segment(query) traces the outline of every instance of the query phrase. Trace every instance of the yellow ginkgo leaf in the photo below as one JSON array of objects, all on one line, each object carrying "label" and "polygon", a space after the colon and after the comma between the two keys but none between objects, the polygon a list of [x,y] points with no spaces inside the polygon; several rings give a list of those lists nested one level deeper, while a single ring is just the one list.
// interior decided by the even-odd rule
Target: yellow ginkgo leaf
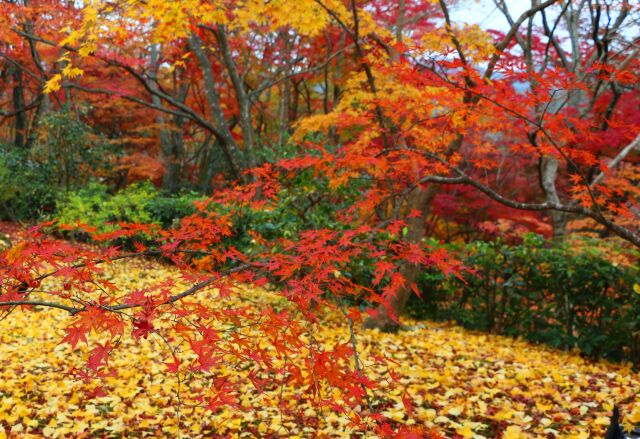
[{"label": "yellow ginkgo leaf", "polygon": [[507,420],[512,418],[513,416],[513,411],[509,409],[505,408],[502,409],[493,416],[494,419],[499,420]]},{"label": "yellow ginkgo leaf", "polygon": [[505,431],[503,434],[502,439],[523,439],[527,437],[520,427],[516,426],[509,426]]},{"label": "yellow ginkgo leaf", "polygon": [[540,402],[536,402],[536,408],[541,411],[544,412],[546,412],[552,409],[553,408],[553,404],[544,404]]},{"label": "yellow ginkgo leaf", "polygon": [[473,438],[474,434],[473,430],[470,423],[466,422],[463,425],[457,429],[456,428],[456,433],[457,433],[466,439],[469,438]]},{"label": "yellow ginkgo leaf", "polygon": [[575,433],[570,434],[568,437],[570,439],[588,439],[590,436],[588,432],[583,430],[580,431]]}]

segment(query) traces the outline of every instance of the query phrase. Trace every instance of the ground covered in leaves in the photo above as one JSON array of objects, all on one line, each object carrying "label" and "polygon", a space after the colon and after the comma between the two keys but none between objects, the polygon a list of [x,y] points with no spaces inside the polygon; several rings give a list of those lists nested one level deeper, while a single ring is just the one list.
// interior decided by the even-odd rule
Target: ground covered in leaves
[{"label": "ground covered in leaves", "polygon": [[[350,437],[349,418],[326,409],[313,408],[304,389],[276,386],[260,396],[249,383],[240,398],[241,410],[222,407],[211,413],[189,398],[189,391],[202,385],[199,378],[192,379],[167,372],[165,343],[157,337],[137,340],[128,336],[109,362],[116,374],[99,383],[87,383],[74,377],[73,369],[82,370],[87,350],[80,344],[75,352],[66,344],[60,344],[68,317],[62,311],[48,310],[17,310],[0,322],[0,437],[202,437]],[[372,407],[401,424],[420,424],[436,428],[448,437],[476,438],[563,437],[603,437],[614,400],[626,410],[628,419],[640,422],[640,376],[627,366],[587,361],[574,354],[560,352],[513,339],[467,332],[457,327],[423,322],[409,322],[411,329],[395,335],[355,329],[367,376],[383,375],[387,372],[366,359],[384,353],[398,363],[395,373],[406,389],[385,391],[384,384],[372,398]],[[146,261],[129,261],[112,265],[107,272],[118,284],[131,289],[174,275],[171,268]],[[349,329],[339,315],[329,315],[320,327],[317,339],[332,343],[349,341]],[[237,301],[286,305],[272,293],[247,289],[218,303],[222,306],[232,306]],[[199,300],[208,300],[205,292]]]}]

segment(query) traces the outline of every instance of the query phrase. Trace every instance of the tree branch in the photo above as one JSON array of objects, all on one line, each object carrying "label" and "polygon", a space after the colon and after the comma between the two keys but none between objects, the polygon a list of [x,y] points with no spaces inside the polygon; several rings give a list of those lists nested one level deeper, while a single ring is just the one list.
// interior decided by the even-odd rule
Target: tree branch
[{"label": "tree branch", "polygon": [[75,314],[81,310],[81,308],[77,308],[57,303],[52,302],[40,301],[32,300],[34,301],[27,300],[23,301],[8,301],[0,302],[0,307],[27,306],[40,306],[59,309],[66,311],[71,314]]},{"label": "tree branch", "polygon": [[[635,139],[631,142],[624,148],[620,152],[608,165],[609,170],[615,168],[621,161],[625,159],[628,154],[635,149],[640,149],[640,134],[638,134]],[[604,178],[605,174],[604,172],[600,172],[594,179],[589,186],[593,186],[597,184]]]}]

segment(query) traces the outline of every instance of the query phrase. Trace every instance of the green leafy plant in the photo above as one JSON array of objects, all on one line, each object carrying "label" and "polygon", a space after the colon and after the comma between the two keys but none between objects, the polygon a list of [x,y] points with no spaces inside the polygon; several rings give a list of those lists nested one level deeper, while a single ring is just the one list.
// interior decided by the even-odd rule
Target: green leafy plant
[{"label": "green leafy plant", "polygon": [[48,163],[42,163],[31,160],[28,154],[23,151],[12,150],[7,146],[0,146],[0,218],[16,221],[26,221],[40,218],[53,210],[57,199],[57,190],[54,183],[55,171]]},{"label": "green leafy plant", "polygon": [[638,268],[624,266],[609,260],[604,252],[591,245],[580,251],[572,250],[568,245],[549,242],[537,235],[527,235],[521,245],[508,245],[501,242],[474,242],[458,250],[465,263],[473,272],[464,275],[464,281],[454,278],[445,279],[441,273],[433,272],[424,273],[422,280],[423,299],[411,298],[410,313],[415,317],[423,317],[441,320],[452,320],[468,328],[513,336],[521,336],[533,341],[564,349],[577,349],[591,357],[603,357],[614,360],[640,360],[640,295],[637,291],[640,275]]},{"label": "green leafy plant", "polygon": [[92,183],[76,191],[71,192],[57,202],[54,219],[63,224],[70,224],[83,223],[96,228],[102,232],[110,231],[114,228],[114,224],[119,222],[138,223],[151,223],[169,227],[179,218],[192,214],[195,209],[193,204],[200,196],[193,193],[187,193],[177,196],[168,196],[159,191],[149,181],[131,185],[122,190],[111,194],[107,186],[99,183]]},{"label": "green leafy plant", "polygon": [[46,163],[51,170],[52,183],[65,191],[69,191],[86,184],[93,179],[105,177],[110,174],[113,163],[114,154],[107,142],[82,120],[80,113],[64,107],[61,110],[45,114],[38,127],[34,144],[30,152],[31,160],[38,163]]}]

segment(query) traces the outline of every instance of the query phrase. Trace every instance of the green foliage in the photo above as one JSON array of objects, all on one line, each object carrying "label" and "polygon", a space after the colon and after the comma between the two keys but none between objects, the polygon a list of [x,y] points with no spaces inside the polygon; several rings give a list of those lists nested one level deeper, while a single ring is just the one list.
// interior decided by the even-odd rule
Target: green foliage
[{"label": "green foliage", "polygon": [[41,219],[53,211],[60,193],[76,189],[94,178],[108,175],[111,164],[112,155],[106,143],[98,136],[80,119],[80,115],[67,109],[48,113],[43,116],[39,124],[30,151],[18,150],[9,145],[0,145],[0,218],[24,221]]},{"label": "green foliage", "polygon": [[[337,212],[344,207],[345,197],[358,189],[346,188],[333,192],[328,189],[326,181],[303,172],[288,182],[286,187],[278,194],[277,201],[261,209],[252,209],[239,206],[233,217],[235,234],[226,243],[250,254],[258,246],[253,236],[257,234],[269,240],[280,238],[294,239],[301,231],[322,228],[335,229],[345,227],[337,218]],[[195,212],[194,202],[204,196],[191,192],[170,196],[158,191],[149,181],[132,185],[112,194],[106,185],[93,183],[69,193],[58,200],[53,218],[62,224],[74,224],[80,222],[96,228],[102,232],[110,231],[116,222],[152,223],[167,227],[174,225],[177,220]],[[213,204],[212,209],[227,210],[221,206]]]},{"label": "green foliage", "polygon": [[233,243],[239,250],[251,252],[254,245],[250,231],[254,232],[269,240],[280,238],[293,239],[302,231],[316,229],[330,229],[334,230],[344,228],[345,224],[339,221],[339,212],[345,209],[356,195],[359,189],[356,184],[333,191],[329,189],[327,180],[315,176],[310,172],[301,172],[292,179],[286,182],[286,186],[279,193],[276,202],[263,209],[256,210],[246,209],[241,210],[235,218],[235,234]]},{"label": "green foliage", "polygon": [[194,202],[204,197],[194,192],[186,192],[178,195],[167,196],[161,193],[151,198],[146,208],[154,222],[160,224],[165,228],[173,226],[179,219],[192,214],[196,212]]},{"label": "green foliage", "polygon": [[91,179],[108,175],[112,166],[113,155],[104,139],[94,133],[92,129],[81,120],[81,114],[68,108],[64,108],[59,111],[47,113],[43,117],[38,127],[34,144],[31,151],[31,159],[35,162],[45,164],[52,170],[52,183],[58,187],[68,191],[88,183]]},{"label": "green foliage", "polygon": [[441,273],[427,272],[422,277],[423,300],[412,298],[409,309],[413,316],[449,320],[454,320],[465,327],[513,336],[520,336],[566,350],[576,348],[590,357],[603,357],[614,360],[630,359],[634,361],[640,360],[640,295],[633,286],[640,282],[640,272],[637,268],[625,267],[610,261],[603,252],[591,246],[589,250],[574,251],[566,245],[553,244],[536,235],[529,235],[521,245],[510,246],[500,242],[475,242],[459,250],[466,265],[476,271],[465,275],[465,283],[455,278],[445,279]]},{"label": "green foliage", "polygon": [[55,171],[48,163],[33,161],[25,151],[12,150],[7,146],[2,146],[0,150],[0,219],[5,219],[23,221],[40,218],[53,210],[57,196],[57,189],[54,183]]},{"label": "green foliage", "polygon": [[121,221],[141,223],[151,223],[152,219],[147,210],[147,205],[154,192],[149,184],[135,184],[113,195],[109,194],[107,186],[96,183],[92,183],[85,187],[70,193],[57,204],[55,219],[64,224],[84,223],[97,228],[101,231],[105,231],[111,228],[110,223]]},{"label": "green foliage", "polygon": [[134,184],[113,194],[109,193],[108,187],[102,184],[92,183],[87,186],[71,193],[57,202],[56,208],[55,219],[62,224],[73,224],[80,222],[96,228],[102,232],[112,230],[113,224],[118,222],[141,223],[152,223],[168,227],[172,225],[175,220],[195,212],[193,202],[200,197],[192,193],[183,194],[179,196],[167,196],[158,191],[150,182]]},{"label": "green foliage", "polygon": [[276,144],[268,146],[264,145],[257,150],[258,159],[262,162],[275,163],[283,159],[288,159],[295,158],[300,153],[298,144],[286,141],[282,144]]}]

